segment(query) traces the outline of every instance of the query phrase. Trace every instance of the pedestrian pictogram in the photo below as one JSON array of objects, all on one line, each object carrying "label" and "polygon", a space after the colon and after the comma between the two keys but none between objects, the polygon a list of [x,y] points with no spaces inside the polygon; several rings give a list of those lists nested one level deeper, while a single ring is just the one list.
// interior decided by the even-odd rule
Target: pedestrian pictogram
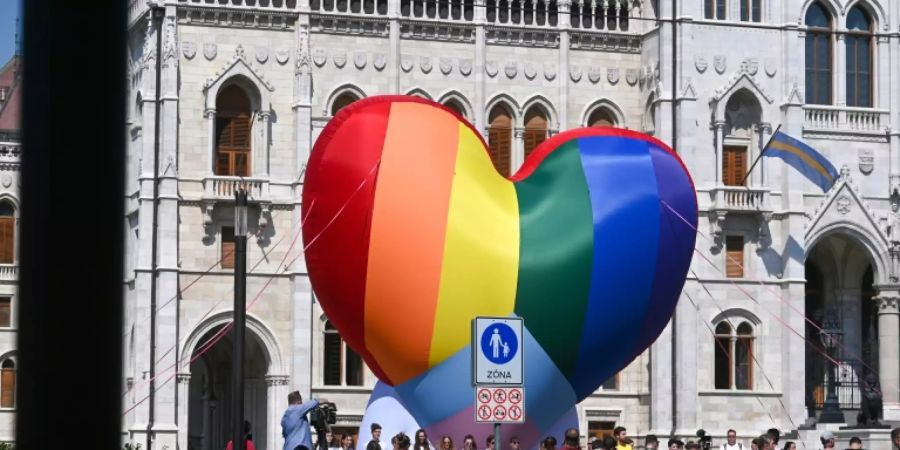
[{"label": "pedestrian pictogram", "polygon": [[475,423],[524,423],[524,390],[520,387],[483,387],[477,389],[476,394]]},{"label": "pedestrian pictogram", "polygon": [[491,401],[492,397],[492,395],[488,389],[479,389],[477,396],[478,396],[478,401],[481,403],[487,403]]},{"label": "pedestrian pictogram", "polygon": [[476,317],[473,322],[472,350],[473,360],[473,384],[478,385],[515,385],[519,386],[523,384],[523,358],[525,341],[523,339],[523,319],[516,317]]},{"label": "pedestrian pictogram", "polygon": [[520,407],[516,405],[514,405],[508,408],[508,415],[509,419],[513,421],[517,421],[521,418],[522,414],[522,411]]},{"label": "pedestrian pictogram", "polygon": [[479,422],[490,422],[493,414],[493,409],[487,405],[483,405],[478,408],[478,416]]}]

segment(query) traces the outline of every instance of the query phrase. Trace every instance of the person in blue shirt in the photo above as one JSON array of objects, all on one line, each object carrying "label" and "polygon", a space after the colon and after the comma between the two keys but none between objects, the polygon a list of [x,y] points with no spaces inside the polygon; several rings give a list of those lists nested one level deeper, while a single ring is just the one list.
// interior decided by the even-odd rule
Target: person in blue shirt
[{"label": "person in blue shirt", "polygon": [[313,399],[304,403],[301,394],[297,391],[293,391],[288,396],[289,405],[283,416],[281,423],[283,436],[285,440],[283,450],[313,450],[310,426],[307,416],[308,413],[315,408],[322,402],[327,402],[323,399]]}]

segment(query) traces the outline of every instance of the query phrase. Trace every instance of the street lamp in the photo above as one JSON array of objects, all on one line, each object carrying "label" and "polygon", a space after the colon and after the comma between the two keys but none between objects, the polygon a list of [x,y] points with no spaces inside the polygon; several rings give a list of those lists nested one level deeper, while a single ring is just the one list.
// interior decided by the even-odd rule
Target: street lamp
[{"label": "street lamp", "polygon": [[[836,391],[836,386],[838,382],[837,372],[838,368],[836,364],[833,364],[827,372],[828,376],[828,389],[822,412],[819,419],[819,423],[844,423],[845,419],[840,407]],[[826,354],[831,361],[837,361],[837,349],[840,345],[842,338],[842,333],[839,323],[832,310],[826,316],[820,336],[821,341],[826,350]]]},{"label": "street lamp", "polygon": [[232,377],[233,415],[233,436],[232,441],[234,450],[245,450],[244,429],[244,375],[243,371],[246,314],[246,260],[247,228],[247,192],[243,189],[239,189],[235,192],[234,225],[234,315]]}]

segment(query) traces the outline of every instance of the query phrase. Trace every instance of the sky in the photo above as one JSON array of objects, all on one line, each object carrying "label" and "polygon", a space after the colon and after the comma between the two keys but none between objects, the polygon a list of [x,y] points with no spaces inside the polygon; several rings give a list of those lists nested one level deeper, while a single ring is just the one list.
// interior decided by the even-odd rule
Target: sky
[{"label": "sky", "polygon": [[16,34],[16,19],[20,16],[21,6],[20,0],[0,0],[0,66],[4,65],[13,54],[15,50]]}]

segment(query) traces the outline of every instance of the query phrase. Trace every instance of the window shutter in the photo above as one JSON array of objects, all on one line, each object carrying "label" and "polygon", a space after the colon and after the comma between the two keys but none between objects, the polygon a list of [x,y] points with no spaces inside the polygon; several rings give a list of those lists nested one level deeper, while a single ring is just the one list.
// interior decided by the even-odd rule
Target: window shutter
[{"label": "window shutter", "polygon": [[0,263],[7,264],[12,264],[14,261],[14,248],[15,238],[14,234],[15,226],[15,217],[0,217]]},{"label": "window shutter", "polygon": [[728,236],[726,239],[726,277],[731,278],[741,278],[745,275],[742,266],[744,262],[744,240],[742,236]]},{"label": "window shutter", "polygon": [[15,406],[15,368],[3,368],[0,372],[0,407],[7,408],[11,408]]},{"label": "window shutter", "polygon": [[507,127],[491,127],[489,131],[489,137],[490,155],[496,168],[502,175],[506,176],[510,175],[511,156],[511,128]]},{"label": "window shutter", "polygon": [[0,298],[0,327],[11,327],[11,299],[8,297],[4,298]]},{"label": "window shutter", "polygon": [[740,185],[746,174],[747,168],[747,154],[746,147],[740,146],[725,146],[723,154],[723,166],[722,170],[723,184],[727,186],[736,186]]},{"label": "window shutter", "polygon": [[324,346],[323,371],[323,384],[331,386],[337,385],[341,385],[341,339],[339,335],[336,331],[328,331],[325,333]]},{"label": "window shutter", "polygon": [[217,175],[236,176],[249,176],[249,155],[251,147],[251,118],[246,114],[239,114],[232,116],[216,117],[216,161],[215,170]]},{"label": "window shutter", "polygon": [[524,135],[524,143],[525,157],[527,158],[535,148],[545,140],[547,132],[543,129],[526,129]]},{"label": "window shutter", "polygon": [[235,244],[234,227],[223,227],[221,230],[221,268],[234,268],[235,257],[234,256]]}]

